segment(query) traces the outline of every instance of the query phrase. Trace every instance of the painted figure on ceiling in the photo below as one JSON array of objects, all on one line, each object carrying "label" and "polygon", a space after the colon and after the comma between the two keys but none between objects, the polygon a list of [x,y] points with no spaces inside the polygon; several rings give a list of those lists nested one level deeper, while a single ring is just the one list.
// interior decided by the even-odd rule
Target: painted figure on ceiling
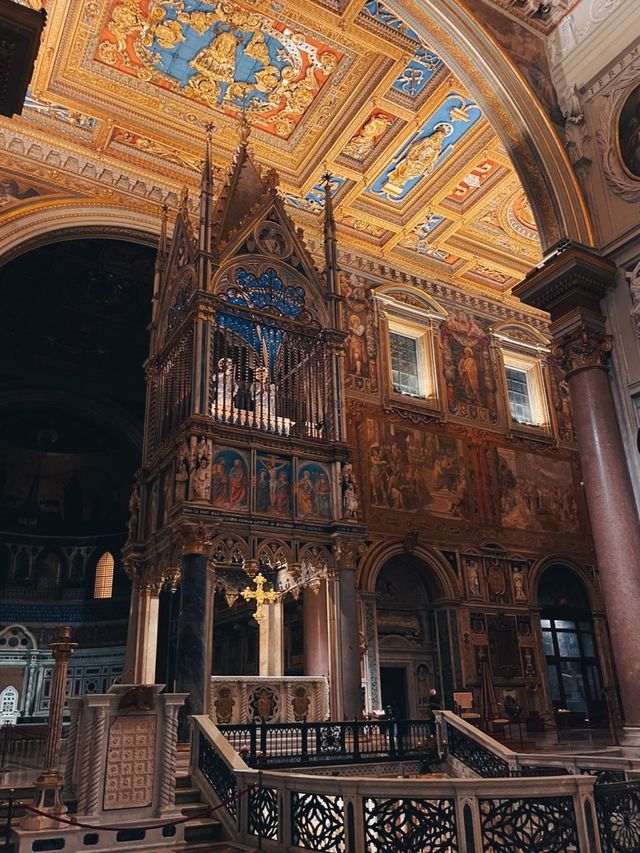
[{"label": "painted figure on ceiling", "polygon": [[448,127],[439,123],[430,135],[412,142],[401,160],[389,174],[382,190],[392,196],[400,196],[406,183],[415,178],[430,174],[442,149],[443,142],[448,134]]}]

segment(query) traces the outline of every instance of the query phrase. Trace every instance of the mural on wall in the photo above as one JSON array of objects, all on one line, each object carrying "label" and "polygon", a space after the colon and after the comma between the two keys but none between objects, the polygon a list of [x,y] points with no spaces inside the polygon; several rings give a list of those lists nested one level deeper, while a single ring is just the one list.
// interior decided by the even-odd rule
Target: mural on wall
[{"label": "mural on wall", "polygon": [[369,419],[366,423],[366,444],[369,454],[370,501],[373,506],[414,512],[425,509],[429,514],[462,518],[469,518],[468,484],[463,443],[458,439],[413,428],[409,428],[380,420]]},{"label": "mural on wall", "polygon": [[316,463],[306,462],[300,464],[296,483],[297,515],[302,518],[309,518],[328,519],[332,516],[331,497],[331,478],[328,469],[323,465]]},{"label": "mural on wall", "polygon": [[488,337],[476,319],[470,315],[459,311],[451,311],[441,330],[443,367],[446,385],[449,411],[455,415],[480,421],[486,423],[496,423],[498,418],[496,395],[496,384],[492,363]]},{"label": "mural on wall", "polygon": [[617,137],[620,154],[623,163],[627,170],[636,178],[640,179],[640,83],[628,96],[623,105],[619,116],[617,130]]},{"label": "mural on wall", "polygon": [[223,509],[246,509],[248,505],[249,483],[249,471],[246,456],[235,450],[228,448],[216,450],[213,457],[211,480],[211,502],[213,506]]},{"label": "mural on wall", "polygon": [[6,211],[35,198],[52,194],[54,191],[42,184],[19,178],[11,173],[0,171],[0,213],[5,213]]},{"label": "mural on wall", "polygon": [[291,516],[292,478],[292,469],[291,460],[284,457],[268,454],[258,453],[256,461],[256,512],[279,517]]},{"label": "mural on wall", "polygon": [[363,278],[354,274],[346,274],[341,276],[341,287],[345,300],[345,328],[347,335],[345,346],[346,355],[345,364],[345,388],[354,390],[374,392],[378,389],[376,340],[377,330],[369,291]]},{"label": "mural on wall", "polygon": [[573,533],[579,530],[578,510],[574,495],[571,465],[569,461],[546,458],[539,455],[506,448],[497,448],[501,504],[502,526],[541,531]]}]

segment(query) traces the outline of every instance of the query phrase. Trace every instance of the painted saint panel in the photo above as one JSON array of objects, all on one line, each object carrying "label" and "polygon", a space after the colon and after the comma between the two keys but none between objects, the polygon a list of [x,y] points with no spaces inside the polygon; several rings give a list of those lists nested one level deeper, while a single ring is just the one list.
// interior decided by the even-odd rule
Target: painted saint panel
[{"label": "painted saint panel", "polygon": [[508,448],[497,448],[498,468],[501,498],[502,526],[550,532],[577,532],[579,524],[578,510],[574,494],[571,466],[569,461],[547,458],[543,456]]},{"label": "painted saint panel", "polygon": [[246,456],[238,451],[228,448],[219,449],[214,453],[211,480],[211,502],[213,506],[223,509],[244,509],[248,508],[249,482],[249,471]]},{"label": "painted saint panel", "polygon": [[292,469],[291,460],[285,457],[269,454],[258,453],[256,463],[256,488],[255,509],[257,513],[282,517],[291,516],[292,478]]},{"label": "painted saint panel", "polygon": [[464,448],[462,442],[455,438],[370,418],[366,425],[366,445],[369,449],[370,502],[374,506],[413,512],[422,511],[435,515],[458,518],[469,518],[469,497]]},{"label": "painted saint panel", "polygon": [[345,328],[347,332],[345,368],[345,388],[359,391],[374,392],[378,390],[377,365],[377,337],[370,297],[370,290],[365,279],[354,274],[344,274],[341,278],[341,289],[345,299],[344,307],[345,313]]},{"label": "painted saint panel", "polygon": [[296,487],[296,497],[297,515],[302,518],[330,519],[332,515],[331,498],[331,476],[327,467],[318,463],[304,462],[299,465]]},{"label": "painted saint panel", "polygon": [[498,418],[496,395],[496,385],[490,353],[488,338],[476,318],[463,312],[451,311],[446,323],[442,327],[441,331],[443,363],[449,410],[454,415],[487,423],[496,423]]}]

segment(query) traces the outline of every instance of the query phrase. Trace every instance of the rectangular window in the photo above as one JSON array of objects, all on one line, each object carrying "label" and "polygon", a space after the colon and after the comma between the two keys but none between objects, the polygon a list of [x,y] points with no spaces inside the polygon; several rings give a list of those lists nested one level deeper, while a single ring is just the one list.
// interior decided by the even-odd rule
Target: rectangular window
[{"label": "rectangular window", "polygon": [[535,423],[533,416],[527,372],[510,366],[505,367],[506,372],[507,386],[511,416],[512,420],[519,423],[531,424]]},{"label": "rectangular window", "polygon": [[396,393],[417,397],[421,397],[418,351],[418,342],[415,338],[392,331],[390,331],[390,345],[391,365],[393,388]]}]

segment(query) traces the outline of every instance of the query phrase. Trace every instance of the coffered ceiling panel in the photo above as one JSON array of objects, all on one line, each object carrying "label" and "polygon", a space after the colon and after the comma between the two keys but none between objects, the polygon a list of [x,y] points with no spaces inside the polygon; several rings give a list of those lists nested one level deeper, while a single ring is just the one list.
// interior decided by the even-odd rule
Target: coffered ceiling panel
[{"label": "coffered ceiling panel", "polygon": [[[323,207],[322,175],[329,170],[341,244],[365,256],[376,255],[422,276],[433,275],[473,288],[505,293],[541,258],[536,223],[510,161],[473,94],[451,72],[444,60],[380,0],[341,2],[258,0],[250,4],[211,0],[51,0],[42,51],[22,116],[0,123],[55,151],[41,157],[54,159],[51,182],[42,183],[42,165],[32,170],[28,145],[15,161],[18,189],[9,202],[0,200],[0,216],[22,204],[48,204],[71,186],[75,194],[101,195],[110,179],[111,197],[158,211],[162,201],[178,199],[183,185],[197,191],[206,125],[213,124],[218,185],[237,144],[242,113],[252,126],[250,144],[257,162],[280,172],[280,189],[295,220],[312,236],[321,231]],[[31,176],[40,178],[29,198],[17,198]],[[69,160],[79,164],[72,182],[67,174]],[[157,186],[153,193],[139,188]]]}]

